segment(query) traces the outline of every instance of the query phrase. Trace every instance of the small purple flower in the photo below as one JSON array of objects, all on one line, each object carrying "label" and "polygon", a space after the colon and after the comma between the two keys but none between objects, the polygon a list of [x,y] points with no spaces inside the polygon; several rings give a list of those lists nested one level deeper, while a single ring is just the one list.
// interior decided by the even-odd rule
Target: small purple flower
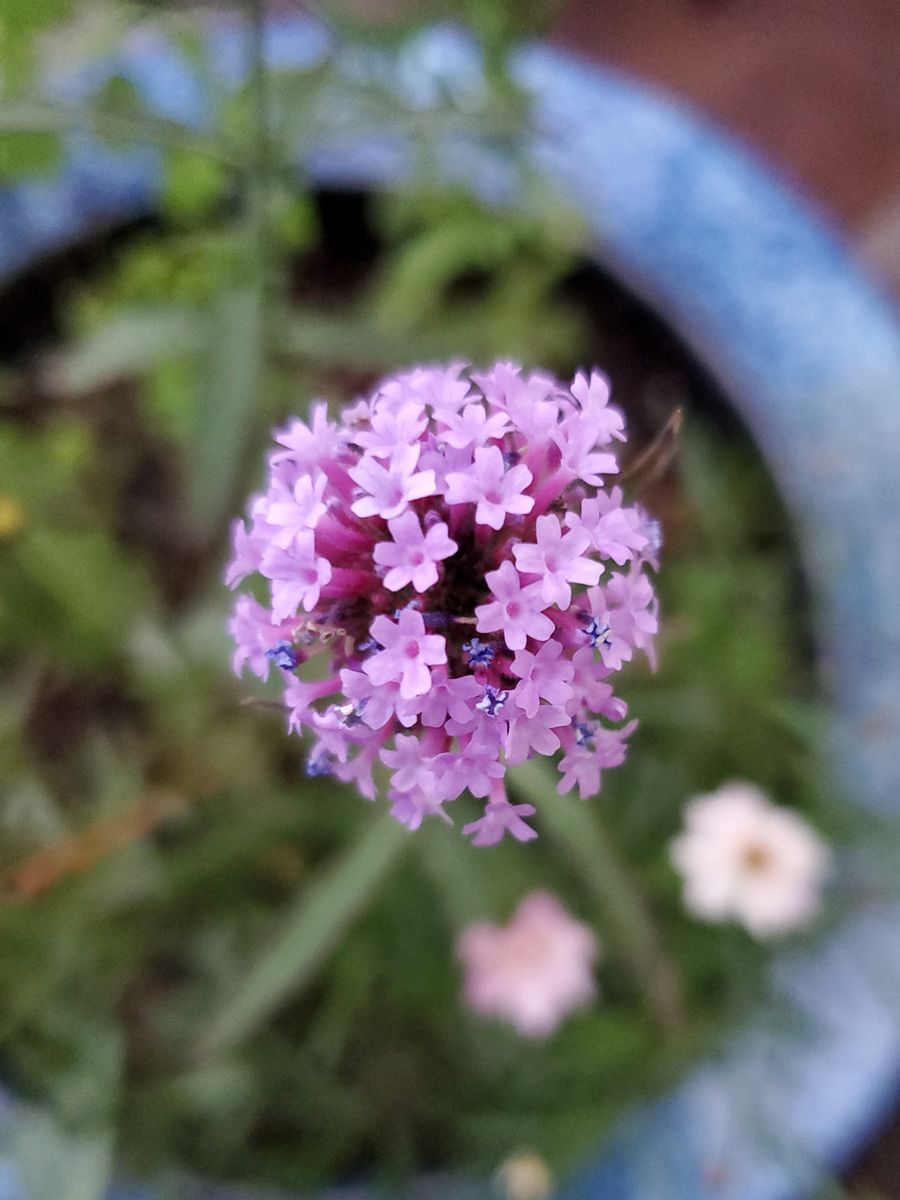
[{"label": "small purple flower", "polygon": [[301,607],[309,613],[318,605],[324,587],[332,578],[333,569],[329,560],[315,552],[315,534],[310,530],[298,535],[289,551],[273,545],[265,552],[259,569],[262,574],[272,582],[272,613],[276,622],[285,621]]},{"label": "small purple flower", "polygon": [[550,705],[541,705],[533,716],[521,715],[515,721],[510,723],[509,731],[506,741],[506,761],[511,764],[523,763],[534,752],[544,755],[553,754],[560,746],[560,738],[553,730],[570,725],[570,719],[565,711]]},{"label": "small purple flower", "polygon": [[516,568],[522,574],[534,574],[540,578],[541,598],[547,606],[553,604],[562,609],[567,609],[571,603],[572,583],[592,585],[597,583],[603,570],[602,564],[583,555],[590,545],[589,536],[581,530],[571,530],[563,535],[558,518],[552,515],[542,515],[536,519],[536,544],[523,543],[513,547]]},{"label": "small purple flower", "polygon": [[391,682],[399,682],[401,698],[408,699],[428,693],[431,683],[430,666],[447,663],[445,638],[441,635],[427,634],[421,613],[412,609],[404,609],[396,623],[386,616],[378,616],[372,623],[371,632],[383,648],[368,658],[362,668],[376,686]]},{"label": "small purple flower", "polygon": [[376,543],[373,553],[374,561],[381,567],[388,568],[384,576],[384,584],[390,591],[398,591],[411,584],[416,592],[425,592],[440,578],[437,563],[455,554],[459,545],[448,536],[448,527],[444,522],[432,523],[424,534],[415,512],[408,511],[387,522],[393,541]]},{"label": "small purple flower", "polygon": [[228,587],[235,588],[248,577],[259,570],[263,552],[266,542],[260,537],[249,534],[244,521],[238,520],[232,524],[232,538],[233,556],[224,573],[224,581]]},{"label": "small purple flower", "polygon": [[476,846],[488,846],[497,844],[508,833],[518,842],[527,842],[537,837],[537,833],[527,824],[524,818],[534,816],[535,808],[529,804],[512,804],[504,799],[496,801],[491,800],[486,806],[483,816],[477,820],[469,823],[463,827],[463,833],[472,838],[472,844]]},{"label": "small purple flower", "polygon": [[496,571],[487,573],[485,579],[493,597],[493,602],[475,608],[478,632],[493,632],[502,630],[506,644],[511,650],[520,650],[524,648],[529,637],[539,641],[545,641],[555,632],[553,622],[545,615],[540,584],[532,584],[523,588],[520,577],[513,564],[507,561]]},{"label": "small purple flower", "polygon": [[352,512],[360,517],[380,516],[386,520],[401,515],[411,501],[435,494],[435,476],[432,470],[416,471],[420,450],[416,444],[396,449],[386,469],[374,457],[364,456],[357,467],[350,469],[346,474],[360,486],[364,494],[351,504]]},{"label": "small purple flower", "polygon": [[620,765],[624,761],[626,753],[625,741],[637,725],[633,721],[620,729],[597,729],[589,742],[579,746],[572,738],[572,748],[561,760],[559,766],[562,777],[556,788],[561,795],[577,785],[581,799],[596,795],[601,789],[601,771]]},{"label": "small purple flower", "polygon": [[481,695],[483,689],[475,677],[468,674],[453,678],[439,668],[432,672],[432,685],[430,691],[421,700],[420,718],[423,726],[430,728],[446,726],[448,719],[464,724],[470,723],[475,699]]},{"label": "small purple flower", "polygon": [[621,414],[609,405],[609,383],[598,373],[577,376],[569,389],[552,377],[504,362],[479,375],[459,363],[391,375],[332,422],[324,404],[316,404],[310,421],[294,420],[276,433],[266,489],[249,500],[248,519],[233,526],[233,555],[225,575],[230,587],[253,575],[266,603],[249,594],[238,597],[230,624],[236,646],[233,666],[266,677],[272,664],[280,667],[289,730],[313,733],[308,774],[331,774],[375,800],[379,773],[388,769],[391,813],[412,830],[430,815],[449,822],[447,807],[465,791],[484,803],[482,816],[463,829],[476,845],[535,838],[529,805],[509,803],[504,784],[507,766],[562,749],[560,790],[597,791],[602,771],[622,760],[632,724],[617,729],[628,710],[612,689],[617,670],[640,650],[652,660],[658,617],[649,569],[656,569],[657,540],[647,513],[624,504],[620,488],[604,489],[603,479],[619,469],[612,445],[625,437]]},{"label": "small purple flower", "polygon": [[450,446],[456,449],[464,449],[470,446],[481,447],[493,439],[501,439],[508,429],[509,423],[507,415],[500,411],[489,417],[483,404],[473,403],[465,406],[461,413],[448,413],[441,418],[444,425],[443,440]]},{"label": "small purple flower", "polygon": [[435,816],[452,825],[452,820],[444,810],[441,802],[434,797],[426,795],[421,792],[411,793],[392,792],[390,813],[400,823],[404,825],[412,832],[418,829],[426,816]]},{"label": "small purple flower", "polygon": [[416,789],[434,792],[435,782],[434,773],[431,769],[431,760],[423,754],[422,745],[418,737],[397,734],[394,740],[394,750],[382,750],[380,754],[381,761],[392,770],[392,787],[400,792],[409,793]]},{"label": "small purple flower", "polygon": [[356,434],[355,441],[366,449],[369,454],[377,458],[391,458],[399,448],[415,443],[427,427],[428,419],[422,403],[406,402],[397,410],[387,409],[373,412],[370,419],[370,429]]},{"label": "small purple flower", "polygon": [[273,644],[279,642],[289,634],[292,621],[273,626],[271,613],[250,595],[244,594],[237,598],[229,625],[229,629],[236,646],[232,664],[234,672],[239,675],[246,664],[261,679],[267,679],[271,661],[268,651]]},{"label": "small purple flower", "polygon": [[540,647],[536,654],[523,649],[517,652],[511,666],[511,672],[521,680],[515,689],[514,698],[516,704],[529,718],[534,716],[542,699],[553,705],[566,705],[575,693],[571,683],[575,669],[571,661],[565,658],[562,643],[552,639]]},{"label": "small purple flower", "polygon": [[302,476],[295,482],[292,489],[286,488],[274,494],[259,513],[273,529],[271,544],[286,549],[290,547],[298,536],[315,527],[327,511],[322,499],[327,480],[325,474],[319,474],[315,477]]},{"label": "small purple flower", "polygon": [[582,501],[580,515],[569,514],[567,522],[572,529],[582,529],[589,539],[589,544],[604,557],[610,558],[618,565],[623,565],[645,550],[655,553],[648,532],[648,521],[637,507],[628,508],[622,506],[622,490],[616,486],[609,494],[601,493]]},{"label": "small purple flower", "polygon": [[446,502],[450,505],[476,503],[475,522],[496,530],[501,530],[509,514],[528,514],[534,506],[534,498],[524,493],[532,480],[531,471],[522,464],[506,470],[501,450],[496,445],[476,449],[472,470],[447,474]]}]

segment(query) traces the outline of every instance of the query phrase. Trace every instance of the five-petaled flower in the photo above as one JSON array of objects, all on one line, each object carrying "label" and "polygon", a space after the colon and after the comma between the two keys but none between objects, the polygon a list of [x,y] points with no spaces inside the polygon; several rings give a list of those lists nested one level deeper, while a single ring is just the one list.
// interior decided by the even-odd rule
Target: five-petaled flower
[{"label": "five-petaled flower", "polygon": [[376,686],[398,681],[400,697],[407,700],[427,694],[431,685],[431,674],[429,667],[447,663],[445,638],[440,635],[427,633],[421,612],[408,608],[401,611],[396,622],[383,615],[376,617],[372,623],[371,633],[382,648],[367,658],[363,665],[364,672]]},{"label": "five-petaled flower", "polygon": [[459,545],[448,536],[447,525],[443,522],[433,523],[424,534],[416,513],[409,510],[387,522],[392,541],[376,543],[373,552],[374,561],[380,567],[385,568],[384,583],[390,591],[398,591],[411,584],[416,592],[424,592],[439,580],[438,563],[455,553]]},{"label": "five-petaled flower", "polygon": [[685,809],[685,828],[670,844],[670,858],[684,881],[684,902],[689,911],[702,920],[716,922],[737,919],[754,937],[765,939],[805,927],[821,909],[822,889],[830,864],[830,852],[822,837],[796,812],[776,805],[753,784],[735,781],[721,786],[717,791],[693,798]]},{"label": "five-petaled flower", "polygon": [[469,1007],[479,1015],[495,1017],[512,1025],[523,1036],[536,1039],[549,1037],[570,1013],[592,1002],[597,994],[594,969],[599,952],[598,942],[590,927],[572,917],[555,896],[545,892],[533,892],[522,900],[508,925],[500,926],[484,922],[470,925],[460,933],[456,949],[464,970],[464,996]]}]

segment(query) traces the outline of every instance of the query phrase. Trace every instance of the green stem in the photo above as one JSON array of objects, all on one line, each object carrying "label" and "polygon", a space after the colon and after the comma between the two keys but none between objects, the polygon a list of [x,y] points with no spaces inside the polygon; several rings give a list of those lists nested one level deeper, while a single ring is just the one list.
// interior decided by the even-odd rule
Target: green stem
[{"label": "green stem", "polygon": [[49,102],[26,100],[0,103],[0,133],[46,133],[93,132],[99,136],[139,144],[152,143],[163,147],[188,150],[214,158],[230,166],[238,165],[239,156],[222,143],[172,122],[163,121],[149,116],[127,116],[88,109],[68,108]]},{"label": "green stem", "polygon": [[597,903],[611,947],[643,995],[658,1025],[668,1034],[679,1030],[684,1025],[684,1006],[680,979],[674,963],[664,951],[644,897],[633,876],[604,827],[595,806],[590,807],[580,801],[558,796],[555,791],[555,774],[548,765],[536,759],[510,771],[509,777],[515,790],[538,809],[544,830],[564,851],[572,868]]},{"label": "green stem", "polygon": [[268,72],[265,51],[265,0],[248,0],[249,49],[250,61],[249,87],[253,116],[252,145],[248,147],[247,220],[260,288],[265,297],[269,297],[275,266],[275,255],[270,223],[271,193],[273,178],[271,127]]}]

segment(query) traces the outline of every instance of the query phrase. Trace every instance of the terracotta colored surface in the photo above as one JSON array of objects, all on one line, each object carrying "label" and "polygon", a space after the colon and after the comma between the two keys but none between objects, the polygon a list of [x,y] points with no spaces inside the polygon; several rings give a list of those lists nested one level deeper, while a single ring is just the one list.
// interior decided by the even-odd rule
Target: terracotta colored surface
[{"label": "terracotta colored surface", "polygon": [[577,52],[638,74],[690,99],[767,154],[851,229],[863,228],[900,190],[900,0],[568,0],[556,25],[554,40]]}]

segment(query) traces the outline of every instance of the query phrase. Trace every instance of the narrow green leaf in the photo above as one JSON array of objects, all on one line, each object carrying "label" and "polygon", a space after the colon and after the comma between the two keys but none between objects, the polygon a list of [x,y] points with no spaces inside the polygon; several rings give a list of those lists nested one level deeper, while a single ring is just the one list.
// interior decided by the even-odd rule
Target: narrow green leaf
[{"label": "narrow green leaf", "polygon": [[289,997],[297,995],[308,983],[351,924],[371,902],[384,878],[398,860],[409,841],[408,830],[387,814],[368,824],[343,857],[298,897],[294,907],[288,911],[279,930],[218,1014],[214,1015],[202,1047],[205,1054],[213,1054],[236,1045],[252,1033]]},{"label": "narrow green leaf", "polygon": [[121,312],[106,324],[65,352],[50,365],[49,380],[53,389],[72,394],[82,394],[124,378],[140,376],[161,361],[195,352],[202,346],[203,326],[198,314],[185,306],[163,306]]},{"label": "narrow green leaf", "polygon": [[261,400],[264,368],[264,307],[262,290],[258,285],[225,289],[213,297],[208,315],[207,337],[190,460],[190,496],[193,515],[199,530],[208,534],[213,532],[229,505],[246,450],[248,435]]}]

